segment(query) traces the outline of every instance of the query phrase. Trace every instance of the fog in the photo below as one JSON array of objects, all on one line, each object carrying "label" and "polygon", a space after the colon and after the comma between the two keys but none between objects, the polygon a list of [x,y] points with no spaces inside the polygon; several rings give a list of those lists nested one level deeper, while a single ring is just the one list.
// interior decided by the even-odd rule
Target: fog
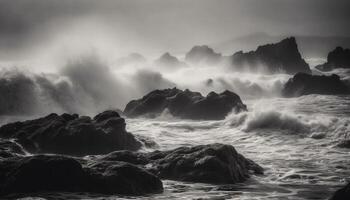
[{"label": "fog", "polygon": [[[173,87],[198,91],[205,95],[211,91],[221,92],[226,89],[236,92],[244,99],[275,96],[279,96],[283,84],[290,76],[280,74],[270,75],[254,72],[237,73],[231,71],[221,64],[205,65],[195,65],[185,62],[185,55],[194,45],[217,44],[237,38],[242,42],[241,36],[264,32],[279,37],[286,35],[329,36],[341,37],[350,33],[345,19],[349,14],[345,8],[349,1],[342,1],[329,7],[326,1],[300,1],[295,4],[290,1],[264,1],[264,3],[254,0],[220,1],[220,3],[211,1],[168,1],[152,0],[147,2],[130,0],[111,1],[105,0],[99,2],[87,0],[67,1],[42,1],[34,0],[22,1],[18,0],[8,1],[0,1],[0,115],[41,114],[52,112],[65,112],[85,114],[94,114],[106,109],[122,109],[132,98],[139,98],[152,90]],[[180,66],[155,62],[166,51],[177,58]],[[214,50],[227,56],[247,47],[236,42],[223,52],[219,48]],[[264,40],[257,37],[254,44],[250,44],[251,51]],[[290,6],[300,11],[299,15],[289,14],[285,16],[285,12],[291,13]],[[303,19],[303,26],[294,22]],[[280,10],[271,16],[271,10]]]}]

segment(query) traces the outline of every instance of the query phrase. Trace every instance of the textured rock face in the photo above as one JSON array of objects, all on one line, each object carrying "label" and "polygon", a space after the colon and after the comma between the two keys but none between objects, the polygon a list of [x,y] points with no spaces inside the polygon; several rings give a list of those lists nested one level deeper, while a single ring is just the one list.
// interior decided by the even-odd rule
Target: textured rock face
[{"label": "textured rock face", "polygon": [[251,173],[250,170],[257,174],[263,174],[263,169],[251,160],[245,158],[235,150],[233,146],[220,144],[212,144],[210,145],[203,145],[192,147],[181,147],[170,151],[162,152],[155,152],[148,155],[149,159],[153,160],[153,170],[155,174],[162,178],[175,180],[195,182],[211,183],[215,183],[219,184],[224,183],[236,183],[245,181]]},{"label": "textured rock face", "polygon": [[124,149],[133,150],[137,150],[142,144],[136,140],[133,135],[125,130],[125,123],[124,119],[120,117],[118,113],[113,111],[106,111],[97,115],[92,120],[91,117],[66,114],[61,115],[53,114],[38,119],[12,123],[0,127],[0,137],[5,138],[16,138],[19,143],[23,145],[24,148],[33,153],[53,153],[73,155],[83,155],[104,154],[112,151]]},{"label": "textured rock face", "polygon": [[13,141],[0,139],[0,159],[25,155],[25,150],[18,144],[14,142]]},{"label": "textured rock face", "polygon": [[347,185],[340,189],[336,191],[330,199],[331,200],[346,200],[350,199],[350,184],[347,184]]},{"label": "textured rock face", "polygon": [[186,67],[187,66],[186,63],[180,61],[174,56],[173,56],[169,53],[164,53],[160,58],[155,61],[155,65],[164,69],[172,70],[176,70],[182,67]]},{"label": "textured rock face", "polygon": [[[163,187],[160,178],[183,181],[219,184],[226,184],[242,182],[246,180],[253,174],[263,174],[263,170],[259,165],[243,156],[236,151],[233,146],[221,144],[210,144],[191,147],[182,147],[167,151],[157,151],[148,153],[136,152],[125,150],[112,152],[104,156],[92,157],[88,159],[82,158],[75,158],[57,155],[40,155],[28,156],[16,155],[9,157],[0,159],[0,196],[10,194],[44,192],[85,192],[111,194],[140,195],[151,193],[163,192]],[[0,147],[4,147],[9,146],[4,142]]]},{"label": "textured rock face", "polygon": [[124,113],[128,116],[132,117],[143,116],[155,116],[168,109],[171,114],[178,117],[189,119],[196,119],[217,120],[225,118],[226,115],[233,110],[236,112],[246,111],[246,105],[243,104],[239,96],[232,92],[228,91],[218,94],[214,92],[209,93],[205,98],[200,93],[187,90],[183,91],[175,88],[172,89],[156,90],[146,95],[141,99],[133,100],[127,104]]},{"label": "textured rock face", "polygon": [[214,65],[219,63],[220,61],[221,63],[222,58],[221,54],[214,52],[214,50],[209,47],[205,45],[201,46],[195,46],[187,53],[185,57],[185,61],[192,64],[197,64]]},{"label": "textured rock face", "polygon": [[163,189],[161,181],[157,177],[142,169],[133,165],[122,162],[116,162],[112,164],[99,163],[84,167],[76,160],[68,157],[60,156],[36,155],[38,156],[21,157],[9,158],[0,162],[0,195],[48,191],[67,192],[93,192],[111,194],[140,195],[150,193],[161,192]]},{"label": "textured rock face", "polygon": [[342,82],[338,76],[334,74],[330,76],[319,76],[306,74],[302,73],[298,73],[286,83],[282,92],[284,96],[289,97],[294,97],[303,95],[314,94],[322,94],[326,95],[343,94],[350,94],[350,89]]},{"label": "textured rock face", "polygon": [[283,40],[278,43],[274,44],[269,44],[260,46],[254,51],[243,53],[242,51],[238,52],[231,56],[232,66],[235,70],[242,71],[260,71],[268,73],[278,73],[295,74],[299,72],[311,73],[309,66],[301,56],[299,52],[295,38],[291,37]]},{"label": "textured rock face", "polygon": [[337,47],[337,48],[330,52],[327,57],[327,62],[321,65],[316,66],[316,68],[322,71],[329,71],[336,68],[350,68],[350,49],[344,49],[341,47]]},{"label": "textured rock face", "polygon": [[237,153],[233,146],[220,144],[211,144],[207,145],[201,145],[193,147],[182,147],[168,151],[157,151],[149,153],[141,153],[126,151],[117,151],[109,154],[101,158],[99,162],[127,162],[144,167],[148,170],[161,178],[173,180],[208,183],[222,184],[227,183],[236,183],[245,181],[252,174],[263,174],[263,170],[259,165]]}]

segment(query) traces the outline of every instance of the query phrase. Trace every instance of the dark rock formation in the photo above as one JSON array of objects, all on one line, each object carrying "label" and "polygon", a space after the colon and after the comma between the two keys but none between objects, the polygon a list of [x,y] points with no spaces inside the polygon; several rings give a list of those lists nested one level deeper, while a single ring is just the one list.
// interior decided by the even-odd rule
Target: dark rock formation
[{"label": "dark rock formation", "polygon": [[35,156],[9,158],[0,162],[0,195],[49,191],[62,192],[89,192],[111,194],[140,195],[150,193],[160,192],[163,190],[161,181],[157,177],[142,169],[134,165],[121,162],[116,162],[112,164],[98,163],[83,168],[81,164],[76,160],[72,158],[61,156],[37,155]]},{"label": "dark rock formation", "polygon": [[222,184],[229,183],[236,183],[245,181],[252,173],[257,174],[263,174],[263,170],[259,165],[237,153],[233,146],[221,144],[211,144],[207,145],[201,145],[193,147],[181,147],[173,150],[165,151],[157,151],[149,153],[144,153],[125,151],[117,151],[104,156],[98,162],[127,162],[144,167],[148,170],[161,178],[173,180],[208,183]]},{"label": "dark rock formation", "polygon": [[336,145],[337,147],[342,148],[350,148],[350,140],[344,140],[342,141]]},{"label": "dark rock formation", "polygon": [[219,184],[224,183],[236,183],[245,181],[248,178],[252,171],[257,174],[263,174],[263,169],[251,160],[245,158],[235,150],[233,146],[220,144],[211,144],[209,145],[203,145],[192,147],[181,147],[173,150],[162,152],[154,152],[149,155],[149,159],[153,160],[153,169],[151,169],[155,174],[162,178],[175,180],[195,182],[211,183],[215,183]]},{"label": "dark rock formation", "polygon": [[331,200],[346,200],[350,199],[350,183],[347,184],[347,185],[340,189],[336,191],[330,199]]},{"label": "dark rock formation", "polygon": [[350,89],[340,80],[339,76],[334,74],[330,76],[326,76],[322,75],[323,76],[311,75],[302,73],[298,73],[285,84],[282,94],[287,97],[295,97],[303,95],[314,94],[334,95],[337,94],[350,94]]},{"label": "dark rock formation", "polygon": [[25,151],[24,150],[20,145],[14,142],[13,141],[0,139],[0,159],[5,158],[20,156],[25,155]]},{"label": "dark rock formation", "polygon": [[173,56],[167,52],[168,53],[164,53],[160,58],[155,61],[155,65],[164,69],[173,70],[174,70],[178,69],[182,67],[186,67],[187,66],[186,63],[180,61],[174,56]]},{"label": "dark rock formation", "polygon": [[125,149],[132,150],[137,150],[142,144],[136,140],[133,135],[125,130],[125,120],[119,116],[118,112],[110,111],[106,111],[97,115],[92,119],[86,116],[79,116],[76,114],[61,114],[63,115],[51,114],[42,118],[20,122],[11,123],[0,127],[0,138],[16,138],[19,143],[28,151],[34,153],[52,153],[74,155],[83,155],[104,154],[112,151]]},{"label": "dark rock formation", "polygon": [[322,71],[329,71],[336,68],[350,68],[350,49],[344,49],[341,47],[336,47],[336,49],[335,49],[328,54],[327,58],[327,62],[323,64],[316,66],[316,68]]},{"label": "dark rock formation", "polygon": [[311,73],[309,66],[302,57],[299,52],[297,44],[295,38],[291,37],[283,40],[278,43],[274,44],[269,44],[257,47],[256,51],[252,51],[245,53],[241,52],[243,51],[238,52],[231,56],[231,61],[233,66],[235,70],[244,71],[258,71],[270,73],[280,73],[295,74],[299,72]]},{"label": "dark rock formation", "polygon": [[218,94],[214,92],[209,93],[205,98],[200,93],[187,90],[183,91],[175,88],[172,89],[158,90],[153,91],[146,95],[141,99],[129,101],[123,113],[130,117],[143,116],[154,116],[162,112],[166,109],[174,116],[189,119],[194,119],[217,120],[225,118],[226,115],[233,110],[236,112],[246,111],[246,105],[243,104],[239,96],[232,92],[228,91]]},{"label": "dark rock formation", "polygon": [[190,63],[193,64],[199,64],[214,65],[219,63],[220,61],[221,63],[222,58],[221,54],[214,52],[214,50],[209,47],[205,45],[201,46],[195,46],[187,53],[185,57],[185,61]]}]

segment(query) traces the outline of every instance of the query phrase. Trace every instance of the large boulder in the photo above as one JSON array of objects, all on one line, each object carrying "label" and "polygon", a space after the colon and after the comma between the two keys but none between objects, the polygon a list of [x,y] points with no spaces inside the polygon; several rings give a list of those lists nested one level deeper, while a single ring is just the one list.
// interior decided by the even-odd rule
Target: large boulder
[{"label": "large boulder", "polygon": [[229,91],[225,91],[219,94],[211,92],[204,98],[200,93],[187,90],[183,91],[173,87],[173,89],[157,90],[151,92],[140,99],[130,101],[124,110],[124,114],[130,117],[145,116],[155,116],[161,113],[166,109],[174,116],[189,119],[219,120],[224,119],[226,115],[232,111],[239,112],[247,110],[246,105],[244,105],[238,95]]},{"label": "large boulder", "polygon": [[167,151],[157,151],[149,153],[145,153],[125,151],[116,151],[99,158],[99,162],[119,162],[121,161],[131,163],[135,165],[141,166],[161,178],[173,180],[208,183],[219,184],[236,183],[245,181],[252,174],[263,174],[263,169],[257,164],[238,153],[233,146],[221,144],[211,144],[207,145],[202,145],[191,147],[182,147]]},{"label": "large boulder", "polygon": [[221,62],[222,61],[222,57],[221,54],[214,52],[215,51],[211,48],[205,45],[201,45],[203,46],[194,46],[185,56],[185,61],[192,64],[198,64],[211,65],[215,65]]},{"label": "large boulder", "polygon": [[329,71],[336,68],[350,68],[350,49],[344,49],[341,47],[335,47],[337,48],[330,52],[329,53],[327,57],[327,62],[323,64],[316,66],[316,68],[322,71]]},{"label": "large boulder", "polygon": [[252,51],[245,53],[241,51],[236,53],[230,57],[232,66],[235,70],[242,71],[256,71],[268,73],[284,73],[293,75],[299,72],[311,73],[309,66],[302,57],[299,52],[298,47],[296,41],[294,37],[290,37],[283,40],[277,43],[260,46],[254,51]]},{"label": "large boulder", "polygon": [[111,194],[140,195],[150,193],[161,192],[163,189],[161,181],[157,177],[142,169],[131,164],[121,162],[117,162],[112,164],[106,165],[102,163],[84,167],[76,160],[69,157],[49,155],[37,155],[35,156],[10,158],[5,160],[0,161],[0,195],[41,192],[47,191],[62,192],[91,192]]},{"label": "large boulder", "polygon": [[167,52],[168,53],[164,53],[161,57],[154,61],[156,66],[161,68],[162,69],[170,70],[173,71],[183,67],[185,67],[187,66],[186,63],[179,61],[176,57],[171,55],[171,54]]},{"label": "large boulder", "polygon": [[331,200],[346,200],[350,199],[350,183],[347,184],[347,185],[340,189],[336,191],[330,199]]},{"label": "large boulder", "polygon": [[349,94],[350,90],[345,83],[341,81],[339,76],[334,74],[328,76],[322,75],[322,76],[299,73],[287,81],[282,91],[282,94],[287,97],[295,97],[303,95],[314,94],[332,95],[339,94]]},{"label": "large boulder", "polygon": [[74,155],[82,156],[82,155],[105,154],[112,151],[125,149],[132,150],[136,150],[141,147],[141,143],[135,139],[133,135],[125,130],[125,121],[116,111],[106,111],[97,115],[92,119],[86,116],[79,116],[76,114],[66,114],[58,115],[54,113],[42,118],[20,122],[11,123],[0,127],[0,138],[16,138],[18,143],[19,143],[27,150],[32,153],[52,153]]},{"label": "large boulder", "polygon": [[231,183],[237,183],[245,181],[252,173],[259,174],[263,174],[263,169],[251,160],[247,159],[237,152],[233,146],[221,144],[212,144],[208,145],[201,145],[193,147],[181,147],[173,150],[162,152],[157,151],[149,154],[148,156],[153,165],[151,170],[157,175],[162,178],[174,180],[208,183],[222,184]]},{"label": "large boulder", "polygon": [[139,195],[150,193],[162,192],[163,188],[161,180],[156,176],[149,172],[135,165],[125,162],[111,162],[99,161],[88,164],[85,170],[89,175],[89,189],[95,192],[110,193],[126,194]]}]

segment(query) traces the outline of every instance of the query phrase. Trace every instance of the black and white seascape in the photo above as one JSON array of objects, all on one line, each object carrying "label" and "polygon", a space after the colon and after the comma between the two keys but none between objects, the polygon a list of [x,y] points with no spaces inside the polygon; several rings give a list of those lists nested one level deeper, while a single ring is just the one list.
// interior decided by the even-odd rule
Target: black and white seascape
[{"label": "black and white seascape", "polygon": [[350,2],[346,0],[310,0],[306,1],[278,0],[114,0],[25,0],[0,0],[0,199],[24,199],[28,200],[57,199],[125,199],[164,200],[173,199],[216,200],[220,199],[259,200],[350,200],[350,58]]}]

